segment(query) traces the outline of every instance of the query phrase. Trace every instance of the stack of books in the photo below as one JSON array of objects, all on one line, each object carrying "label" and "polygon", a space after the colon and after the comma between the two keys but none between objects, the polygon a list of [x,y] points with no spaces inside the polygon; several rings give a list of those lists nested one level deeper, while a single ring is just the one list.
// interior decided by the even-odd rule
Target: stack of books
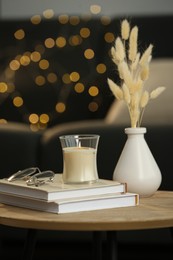
[{"label": "stack of books", "polygon": [[91,184],[78,184],[74,185],[70,184],[64,184],[62,178],[62,174],[55,174],[54,182],[48,182],[43,185],[38,187],[34,186],[28,186],[25,181],[21,180],[17,180],[13,182],[10,182],[6,179],[0,179],[0,203],[37,210],[55,213],[66,213],[75,212],[96,210],[122,207],[135,206],[139,204],[139,195],[135,193],[131,193],[127,192],[127,186],[125,183],[121,183],[112,180],[100,179],[96,182]]}]

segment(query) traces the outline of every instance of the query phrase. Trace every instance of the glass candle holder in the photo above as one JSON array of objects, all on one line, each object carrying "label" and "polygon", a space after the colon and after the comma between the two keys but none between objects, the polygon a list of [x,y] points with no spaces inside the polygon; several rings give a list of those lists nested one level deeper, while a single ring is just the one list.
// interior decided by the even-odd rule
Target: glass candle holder
[{"label": "glass candle holder", "polygon": [[100,135],[92,135],[81,134],[79,135],[68,135],[60,136],[60,140],[62,148],[63,154],[63,172],[62,176],[64,183],[92,183],[97,181],[98,179],[97,162],[97,151],[99,139]]}]

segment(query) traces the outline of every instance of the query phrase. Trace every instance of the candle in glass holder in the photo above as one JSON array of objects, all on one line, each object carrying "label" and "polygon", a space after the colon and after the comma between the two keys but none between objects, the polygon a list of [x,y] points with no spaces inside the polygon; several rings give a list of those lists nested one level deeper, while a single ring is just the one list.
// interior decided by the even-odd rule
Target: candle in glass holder
[{"label": "candle in glass holder", "polygon": [[98,140],[99,136],[95,135],[86,136],[86,135],[79,136],[77,135],[73,135],[71,136],[66,136],[60,137],[61,142],[62,146],[63,156],[63,175],[62,175],[64,183],[90,183],[94,182],[98,180],[97,163],[97,148]]}]

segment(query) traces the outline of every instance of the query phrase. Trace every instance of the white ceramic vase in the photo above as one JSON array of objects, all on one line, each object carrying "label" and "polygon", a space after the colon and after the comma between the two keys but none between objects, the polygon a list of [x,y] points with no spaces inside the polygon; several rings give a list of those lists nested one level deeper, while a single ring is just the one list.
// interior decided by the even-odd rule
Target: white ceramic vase
[{"label": "white ceramic vase", "polygon": [[146,133],[146,128],[142,127],[137,128],[126,128],[125,131],[127,135],[127,139],[113,174],[113,179],[121,182],[125,182],[127,185],[127,191],[132,192],[138,193],[141,197],[147,197],[153,195],[158,189],[161,183],[162,179],[161,173],[159,168],[152,154],[144,137],[144,133]]}]

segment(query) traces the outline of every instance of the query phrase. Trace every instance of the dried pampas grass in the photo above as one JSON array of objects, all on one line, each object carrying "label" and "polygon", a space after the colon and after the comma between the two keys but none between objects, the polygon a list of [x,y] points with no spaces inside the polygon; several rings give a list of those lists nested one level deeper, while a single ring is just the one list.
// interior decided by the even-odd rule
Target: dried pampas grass
[{"label": "dried pampas grass", "polygon": [[150,93],[145,88],[145,82],[149,77],[149,67],[152,57],[152,51],[154,45],[150,44],[145,51],[141,54],[138,49],[138,26],[131,28],[129,23],[125,18],[121,23],[121,37],[116,37],[114,46],[111,49],[112,60],[117,67],[119,75],[121,82],[120,86],[108,78],[108,84],[114,96],[119,100],[123,100],[126,104],[128,108],[131,123],[131,127],[138,127],[140,126],[145,107],[149,103],[150,99],[155,99],[165,90],[165,86],[158,87]]}]

